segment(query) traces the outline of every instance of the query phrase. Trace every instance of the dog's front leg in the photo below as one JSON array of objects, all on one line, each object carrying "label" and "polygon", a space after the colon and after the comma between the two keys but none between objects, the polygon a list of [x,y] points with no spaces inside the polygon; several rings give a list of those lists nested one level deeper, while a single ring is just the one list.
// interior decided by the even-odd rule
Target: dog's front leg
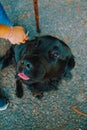
[{"label": "dog's front leg", "polygon": [[16,81],[16,93],[17,97],[21,98],[23,95],[23,90],[22,81],[18,78]]},{"label": "dog's front leg", "polygon": [[43,95],[44,96],[42,88],[42,84],[38,83],[34,85],[34,90],[36,91],[33,92],[33,96],[37,97],[38,99],[42,99]]},{"label": "dog's front leg", "polygon": [[33,94],[33,96],[39,98],[37,99],[41,99],[43,96],[42,84],[40,83],[35,83],[31,85],[31,88],[29,87],[31,90]]}]

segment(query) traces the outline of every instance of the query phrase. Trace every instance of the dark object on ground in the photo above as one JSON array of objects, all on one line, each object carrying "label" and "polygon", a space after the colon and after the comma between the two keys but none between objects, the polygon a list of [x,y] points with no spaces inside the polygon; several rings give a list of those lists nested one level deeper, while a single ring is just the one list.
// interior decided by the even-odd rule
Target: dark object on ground
[{"label": "dark object on ground", "polygon": [[43,92],[46,91],[52,90],[52,89],[56,90],[57,89],[57,85],[59,81],[61,78],[62,77],[68,74],[75,65],[74,57],[69,47],[62,41],[54,37],[50,36],[44,36],[40,37],[36,37],[38,38],[25,42],[27,43],[22,45],[17,45],[13,46],[7,51],[6,55],[0,58],[0,68],[2,69],[13,63],[13,59],[15,60],[16,74],[17,72],[16,79],[16,88],[17,86],[16,92],[17,96],[21,98],[23,95],[23,85],[22,83],[26,84],[33,93],[33,95],[39,98],[40,98],[43,96]]}]

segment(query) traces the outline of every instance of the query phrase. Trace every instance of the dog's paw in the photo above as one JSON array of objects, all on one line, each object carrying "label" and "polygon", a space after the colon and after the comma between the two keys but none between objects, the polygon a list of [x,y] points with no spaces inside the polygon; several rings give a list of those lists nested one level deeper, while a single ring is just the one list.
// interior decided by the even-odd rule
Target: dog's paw
[{"label": "dog's paw", "polygon": [[33,92],[33,96],[39,99],[42,99],[43,95],[43,92]]},{"label": "dog's paw", "polygon": [[20,92],[16,91],[16,95],[18,98],[22,98],[23,96],[23,92]]}]

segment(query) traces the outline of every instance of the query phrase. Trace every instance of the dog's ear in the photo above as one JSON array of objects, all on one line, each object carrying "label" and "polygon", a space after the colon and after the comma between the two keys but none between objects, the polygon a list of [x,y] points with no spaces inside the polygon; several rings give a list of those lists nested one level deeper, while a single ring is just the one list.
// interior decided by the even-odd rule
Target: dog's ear
[{"label": "dog's ear", "polygon": [[75,64],[75,60],[73,54],[69,59],[66,65],[65,71],[66,73],[69,72],[74,68]]}]

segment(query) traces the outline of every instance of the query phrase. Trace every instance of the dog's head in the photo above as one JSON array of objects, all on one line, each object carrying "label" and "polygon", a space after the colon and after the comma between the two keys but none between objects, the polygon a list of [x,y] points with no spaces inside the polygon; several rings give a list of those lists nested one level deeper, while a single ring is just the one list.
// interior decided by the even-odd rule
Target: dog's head
[{"label": "dog's head", "polygon": [[29,41],[27,41],[27,45],[25,54],[23,55],[21,55],[21,59],[19,61],[17,66],[17,70],[18,76],[25,80],[27,80],[32,83],[37,82],[41,82],[50,79],[54,77],[58,77],[58,78],[65,73],[66,73],[72,69],[74,67],[75,63],[73,55],[69,47],[62,41],[54,37],[50,36],[42,36],[44,37],[39,37],[33,40]]}]

